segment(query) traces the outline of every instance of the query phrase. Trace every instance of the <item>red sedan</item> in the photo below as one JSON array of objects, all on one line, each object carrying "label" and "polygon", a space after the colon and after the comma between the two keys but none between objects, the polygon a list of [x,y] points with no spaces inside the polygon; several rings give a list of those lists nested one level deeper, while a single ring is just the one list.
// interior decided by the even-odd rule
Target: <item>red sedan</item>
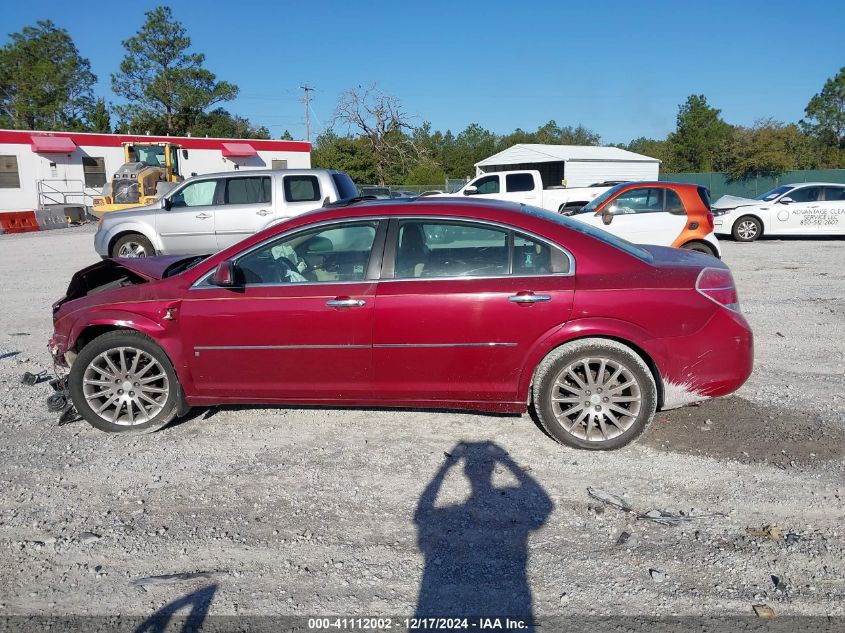
[{"label": "red sedan", "polygon": [[503,203],[420,198],[416,200],[352,203],[297,216],[208,258],[108,259],[73,276],[66,296],[54,305],[55,333],[49,345],[58,365],[70,365],[68,388],[77,411],[94,426],[105,431],[153,431],[194,406],[240,403],[448,408],[523,413],[532,403],[538,418],[555,440],[579,448],[613,450],[641,435],[656,411],[735,391],[752,371],[752,334],[740,311],[730,269],[713,257],[674,248],[634,245],[603,231],[540,209]]}]

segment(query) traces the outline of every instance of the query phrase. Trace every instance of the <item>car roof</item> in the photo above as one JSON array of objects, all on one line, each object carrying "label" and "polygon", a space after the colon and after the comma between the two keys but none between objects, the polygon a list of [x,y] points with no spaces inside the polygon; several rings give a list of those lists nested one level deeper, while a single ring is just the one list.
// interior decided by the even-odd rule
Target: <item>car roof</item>
[{"label": "car roof", "polygon": [[196,180],[205,178],[222,177],[252,176],[259,175],[267,175],[285,173],[295,174],[342,173],[337,170],[321,168],[267,168],[263,169],[251,169],[240,171],[227,171],[198,174],[184,180]]},{"label": "car roof", "polygon": [[616,186],[621,188],[636,187],[690,187],[694,188],[703,187],[705,186],[697,183],[686,183],[671,181],[629,181]]},{"label": "car roof", "polygon": [[799,183],[792,183],[779,186],[797,187],[818,186],[826,186],[845,187],[845,183],[823,182],[803,182]]}]

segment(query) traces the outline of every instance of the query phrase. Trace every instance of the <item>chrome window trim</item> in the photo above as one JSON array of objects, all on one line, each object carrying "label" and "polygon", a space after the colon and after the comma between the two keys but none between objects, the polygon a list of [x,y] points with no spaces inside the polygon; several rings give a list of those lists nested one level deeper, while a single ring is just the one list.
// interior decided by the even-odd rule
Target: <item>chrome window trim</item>
[{"label": "chrome window trim", "polygon": [[394,344],[390,343],[381,343],[373,344],[373,348],[467,348],[465,347],[476,348],[507,347],[516,347],[519,343],[511,342],[480,342],[476,343],[398,343]]},{"label": "chrome window trim", "polygon": [[[250,284],[239,287],[292,287],[325,286],[329,284],[351,284],[420,281],[442,281],[548,277],[569,277],[575,275],[576,267],[575,259],[568,249],[530,231],[514,226],[493,221],[466,217],[417,215],[391,215],[387,216],[364,216],[357,218],[342,218],[305,226],[301,226],[263,241],[238,254],[237,260],[270,243],[295,234],[335,224],[373,221],[377,222],[394,220],[423,220],[464,222],[482,224],[517,233],[529,237],[563,253],[569,262],[569,271],[564,273],[554,273],[527,275],[518,275],[507,273],[501,275],[442,277],[364,279],[355,281],[270,283],[266,284]],[[189,290],[219,289],[218,285],[200,285],[214,274],[213,268],[193,283]]]},{"label": "chrome window trim", "polygon": [[370,349],[371,345],[357,345],[353,344],[347,345],[338,345],[302,344],[300,345],[234,345],[212,346],[196,346],[192,349],[196,351],[245,350],[294,350],[317,349]]}]

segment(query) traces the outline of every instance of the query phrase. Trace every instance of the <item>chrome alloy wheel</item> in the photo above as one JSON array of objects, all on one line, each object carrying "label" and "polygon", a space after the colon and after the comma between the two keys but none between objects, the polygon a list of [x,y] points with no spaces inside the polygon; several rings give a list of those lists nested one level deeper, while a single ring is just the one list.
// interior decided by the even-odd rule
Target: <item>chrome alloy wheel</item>
[{"label": "chrome alloy wheel", "polygon": [[753,240],[756,236],[758,232],[758,227],[756,222],[752,220],[742,220],[737,227],[737,234],[744,240]]},{"label": "chrome alloy wheel", "polygon": [[145,246],[139,242],[131,241],[127,241],[121,245],[118,251],[118,257],[134,258],[137,257],[145,257],[149,256]]},{"label": "chrome alloy wheel", "polygon": [[117,347],[99,354],[86,367],[83,377],[83,394],[88,404],[97,416],[113,424],[131,426],[146,423],[161,412],[167,401],[170,391],[170,384],[165,371],[161,364],[147,352],[133,347]]},{"label": "chrome alloy wheel", "polygon": [[577,359],[558,374],[551,388],[552,409],[557,420],[566,431],[578,439],[589,441],[605,441],[619,436],[629,429],[639,415],[642,403],[642,393],[640,384],[632,372],[621,363],[604,357]]}]

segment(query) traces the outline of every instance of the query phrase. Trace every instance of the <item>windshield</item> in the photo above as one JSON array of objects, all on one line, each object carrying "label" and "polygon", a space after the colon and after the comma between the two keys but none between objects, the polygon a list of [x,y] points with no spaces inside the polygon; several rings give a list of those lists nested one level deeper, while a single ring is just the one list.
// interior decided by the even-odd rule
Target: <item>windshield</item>
[{"label": "windshield", "polygon": [[771,201],[789,191],[795,187],[788,185],[783,185],[785,186],[780,186],[757,196],[753,199],[764,201]]},{"label": "windshield", "polygon": [[161,145],[136,145],[132,148],[136,162],[140,162],[148,166],[164,167],[166,163],[165,148]]},{"label": "windshield", "polygon": [[565,216],[536,207],[525,205],[521,205],[523,212],[557,223],[570,229],[587,235],[625,252],[641,260],[650,263],[654,261],[651,253],[644,249],[615,235],[577,220],[572,220]]},{"label": "windshield", "polygon": [[610,199],[624,187],[624,183],[613,187],[596,197],[591,202],[581,209],[573,213],[573,215],[578,214],[594,212],[606,201]]},{"label": "windshield", "polygon": [[348,199],[358,197],[358,189],[350,177],[345,172],[334,172],[330,175],[337,189],[339,199]]}]

